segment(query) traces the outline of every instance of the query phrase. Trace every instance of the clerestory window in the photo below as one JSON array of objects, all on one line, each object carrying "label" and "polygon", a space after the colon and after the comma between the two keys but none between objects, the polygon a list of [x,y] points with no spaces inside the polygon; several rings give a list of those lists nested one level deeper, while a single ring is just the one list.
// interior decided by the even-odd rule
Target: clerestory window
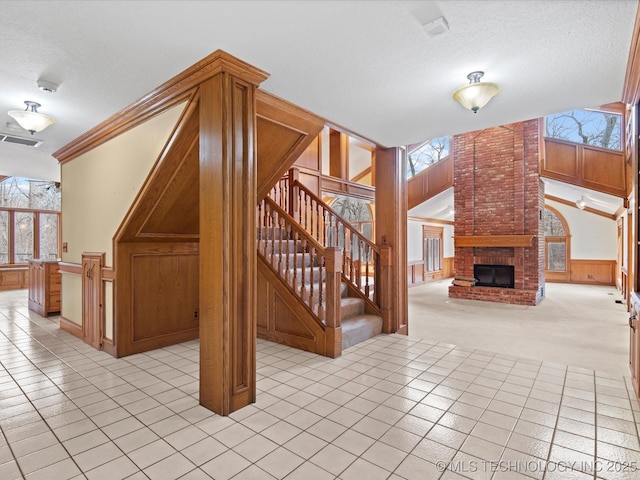
[{"label": "clerestory window", "polygon": [[407,165],[407,178],[410,178],[416,174],[424,170],[430,166],[443,160],[449,156],[450,152],[450,137],[439,137],[418,145],[408,148]]},{"label": "clerestory window", "polygon": [[621,132],[622,116],[616,113],[587,109],[577,109],[547,116],[545,120],[545,133],[546,137],[612,150],[622,151],[622,137]]}]

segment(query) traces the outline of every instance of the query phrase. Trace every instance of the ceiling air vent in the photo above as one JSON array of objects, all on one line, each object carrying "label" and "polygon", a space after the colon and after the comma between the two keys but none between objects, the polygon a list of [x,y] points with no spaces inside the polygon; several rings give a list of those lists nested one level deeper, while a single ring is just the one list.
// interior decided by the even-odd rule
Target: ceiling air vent
[{"label": "ceiling air vent", "polygon": [[0,133],[0,142],[10,143],[23,145],[36,148],[44,142],[40,140],[26,138]]}]

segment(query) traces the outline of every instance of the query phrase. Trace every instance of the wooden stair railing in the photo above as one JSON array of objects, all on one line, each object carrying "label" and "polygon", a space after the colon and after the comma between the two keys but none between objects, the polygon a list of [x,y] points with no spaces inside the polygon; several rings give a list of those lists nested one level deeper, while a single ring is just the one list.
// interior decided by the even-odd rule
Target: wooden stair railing
[{"label": "wooden stair railing", "polygon": [[342,277],[368,304],[372,312],[380,315],[381,307],[379,291],[380,269],[380,248],[365,237],[347,221],[296,179],[295,171],[291,170],[288,176],[284,177],[274,186],[269,195],[282,209],[287,211],[316,242],[325,247],[343,247],[342,264]]},{"label": "wooden stair railing", "polygon": [[282,280],[323,327],[327,336],[328,344],[328,355],[333,357],[341,355],[341,338],[340,301],[341,262],[335,260],[341,258],[341,248],[325,248],[319,243],[270,197],[266,197],[258,204],[257,215],[258,234],[257,245],[258,254],[269,264]]}]

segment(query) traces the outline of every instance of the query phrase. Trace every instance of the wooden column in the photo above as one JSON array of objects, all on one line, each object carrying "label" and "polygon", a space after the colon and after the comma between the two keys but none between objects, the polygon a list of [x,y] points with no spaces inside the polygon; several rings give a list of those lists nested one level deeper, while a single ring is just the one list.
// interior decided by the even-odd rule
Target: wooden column
[{"label": "wooden column", "polygon": [[325,317],[327,338],[326,343],[327,355],[332,358],[336,358],[341,355],[342,345],[341,314],[341,278],[343,259],[342,247],[327,247],[325,251],[326,285]]},{"label": "wooden column", "polygon": [[200,207],[200,292],[199,296],[200,342],[200,404],[220,415],[226,415],[256,401],[255,349],[256,329],[256,238],[255,91],[258,84],[266,78],[266,74],[225,54],[220,64],[220,71],[200,85]]},{"label": "wooden column", "polygon": [[334,130],[330,130],[329,139],[329,158],[330,176],[349,181],[349,174],[348,170],[349,160],[349,136],[339,131]]},{"label": "wooden column", "polygon": [[383,149],[377,148],[375,154],[375,220],[376,242],[381,247],[387,245],[391,247],[389,258],[384,260],[384,266],[390,274],[390,283],[384,282],[381,286],[389,291],[379,293],[390,300],[385,309],[387,318],[383,325],[383,332],[408,334],[407,287],[407,257],[406,253],[407,237],[406,232],[407,224],[406,155],[404,150],[399,148]]}]

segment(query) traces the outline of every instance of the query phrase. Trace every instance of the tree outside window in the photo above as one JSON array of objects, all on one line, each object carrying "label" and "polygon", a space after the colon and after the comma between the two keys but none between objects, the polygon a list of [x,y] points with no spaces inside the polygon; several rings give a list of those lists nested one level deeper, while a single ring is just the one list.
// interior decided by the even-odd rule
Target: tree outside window
[{"label": "tree outside window", "polygon": [[568,141],[608,149],[622,151],[621,124],[622,118],[620,114],[602,111],[579,109],[546,116],[545,125],[545,135],[550,138]]},{"label": "tree outside window", "polygon": [[407,177],[409,178],[432,165],[441,161],[448,157],[450,152],[450,137],[440,137],[428,141],[413,148],[409,147],[407,158]]},{"label": "tree outside window", "polygon": [[59,258],[60,254],[59,245],[60,185],[54,182],[48,182],[15,177],[9,177],[0,183],[0,265],[25,264],[29,259],[38,258],[49,260]]}]

